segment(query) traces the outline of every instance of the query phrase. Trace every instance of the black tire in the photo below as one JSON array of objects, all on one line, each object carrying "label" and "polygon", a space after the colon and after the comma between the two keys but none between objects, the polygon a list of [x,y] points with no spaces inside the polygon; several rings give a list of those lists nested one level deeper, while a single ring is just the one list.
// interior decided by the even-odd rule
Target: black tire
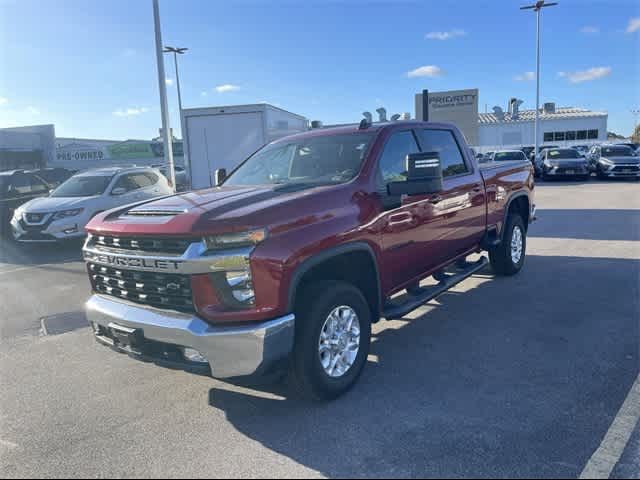
[{"label": "black tire", "polygon": [[[289,370],[289,381],[300,395],[308,399],[326,401],[336,398],[345,393],[356,383],[366,363],[369,351],[371,334],[371,312],[365,297],[359,289],[348,283],[337,281],[321,281],[310,285],[305,289],[297,303],[296,314],[296,328],[295,343]],[[351,307],[357,315],[360,326],[360,346],[352,366],[341,377],[335,378],[326,373],[322,366],[318,349],[321,332],[330,313],[337,307],[342,305]]]},{"label": "black tire", "polygon": [[[524,264],[526,253],[526,229],[521,216],[516,213],[511,213],[508,217],[505,226],[504,236],[502,242],[496,247],[492,248],[489,252],[490,263],[495,274],[503,276],[510,276],[519,272]],[[522,252],[519,260],[516,264],[512,259],[511,250],[511,245],[515,229],[520,228],[522,240]]]}]

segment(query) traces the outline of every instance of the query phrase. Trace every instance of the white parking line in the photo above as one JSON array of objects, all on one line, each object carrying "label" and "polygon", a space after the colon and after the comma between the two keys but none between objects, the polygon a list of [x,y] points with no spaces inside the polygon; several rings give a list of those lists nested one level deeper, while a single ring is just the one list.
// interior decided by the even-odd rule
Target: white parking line
[{"label": "white parking line", "polygon": [[637,424],[640,417],[640,375],[634,383],[628,394],[626,399],[604,438],[600,446],[593,455],[585,467],[579,478],[582,479],[608,479],[610,475],[620,458]]}]

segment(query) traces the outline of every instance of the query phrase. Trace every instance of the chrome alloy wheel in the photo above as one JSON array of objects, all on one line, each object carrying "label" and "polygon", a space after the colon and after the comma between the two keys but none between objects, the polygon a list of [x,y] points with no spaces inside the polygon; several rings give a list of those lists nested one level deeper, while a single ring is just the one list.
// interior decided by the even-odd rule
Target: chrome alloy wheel
[{"label": "chrome alloy wheel", "polygon": [[320,332],[319,347],[319,356],[321,364],[326,374],[333,378],[339,378],[348,372],[356,360],[360,345],[360,324],[355,310],[349,306],[342,305],[335,308],[330,312]]},{"label": "chrome alloy wheel", "polygon": [[511,242],[511,258],[514,265],[517,265],[520,261],[522,256],[523,250],[523,236],[522,231],[520,227],[516,225],[513,230]]}]

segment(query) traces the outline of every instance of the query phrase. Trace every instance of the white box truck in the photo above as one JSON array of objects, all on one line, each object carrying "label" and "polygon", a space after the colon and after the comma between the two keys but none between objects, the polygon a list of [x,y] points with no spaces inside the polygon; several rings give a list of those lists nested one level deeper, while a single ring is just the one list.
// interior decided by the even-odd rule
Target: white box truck
[{"label": "white box truck", "polygon": [[250,155],[265,144],[284,136],[308,130],[308,122],[306,118],[267,104],[229,106],[183,109],[184,147],[188,159],[191,185],[194,190],[214,186],[214,170],[224,168],[229,172]]}]

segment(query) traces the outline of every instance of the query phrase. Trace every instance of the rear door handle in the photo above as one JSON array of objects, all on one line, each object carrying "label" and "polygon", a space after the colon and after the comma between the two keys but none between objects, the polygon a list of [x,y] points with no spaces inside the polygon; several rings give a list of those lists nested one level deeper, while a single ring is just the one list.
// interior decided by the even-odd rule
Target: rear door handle
[{"label": "rear door handle", "polygon": [[429,199],[429,202],[432,204],[436,204],[440,203],[443,199],[440,195],[435,195]]}]

